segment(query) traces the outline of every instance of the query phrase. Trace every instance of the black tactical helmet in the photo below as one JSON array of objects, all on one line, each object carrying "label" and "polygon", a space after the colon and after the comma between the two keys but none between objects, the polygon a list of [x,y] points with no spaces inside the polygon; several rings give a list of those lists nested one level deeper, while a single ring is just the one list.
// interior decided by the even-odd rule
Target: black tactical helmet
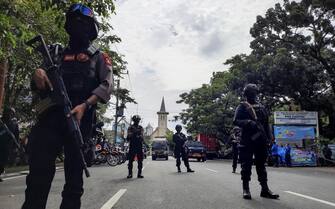
[{"label": "black tactical helmet", "polygon": [[259,91],[259,89],[257,85],[256,84],[252,84],[250,83],[246,85],[243,90],[243,96],[248,97],[246,98],[251,97],[256,97]]},{"label": "black tactical helmet", "polygon": [[132,120],[135,121],[140,121],[141,119],[142,118],[138,115],[134,115],[133,117],[132,115]]},{"label": "black tactical helmet", "polygon": [[178,129],[181,130],[182,128],[182,126],[178,124],[178,125],[175,126],[175,129],[178,130]]},{"label": "black tactical helmet", "polygon": [[[84,33],[88,33],[88,37],[90,41],[92,41],[97,38],[99,30],[99,25],[95,17],[93,10],[86,6],[82,4],[78,3],[74,4],[72,4],[69,8],[66,14],[65,30],[66,30],[69,35],[76,34],[74,33],[78,34],[80,32]],[[84,24],[89,28],[87,32],[85,29],[87,28],[79,28],[86,31],[78,31],[77,32],[78,28],[74,27],[75,21],[77,21],[76,18],[79,18],[81,23],[86,23]]]}]

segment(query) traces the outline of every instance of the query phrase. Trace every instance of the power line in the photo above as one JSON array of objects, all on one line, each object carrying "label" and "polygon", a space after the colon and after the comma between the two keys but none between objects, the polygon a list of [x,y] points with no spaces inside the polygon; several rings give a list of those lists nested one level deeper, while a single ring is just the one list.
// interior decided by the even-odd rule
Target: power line
[{"label": "power line", "polygon": [[[130,76],[129,71],[128,69],[127,74],[128,80],[130,89],[130,93],[131,97],[133,97],[136,101],[135,97],[135,93],[133,89],[132,82]],[[137,102],[136,107],[137,107],[136,110],[136,114],[138,114],[138,109],[139,105]]]},{"label": "power line", "polygon": [[[159,110],[160,109],[155,109],[143,108],[139,108],[139,110],[144,111],[149,111],[158,112]],[[168,110],[169,113],[181,112],[183,110],[170,110],[172,111]],[[135,108],[134,108],[128,108],[126,109],[135,110]]]},{"label": "power line", "polygon": [[[130,92],[130,96],[135,99],[135,97],[136,99],[135,94],[132,83],[129,72],[128,67],[127,69],[127,74],[126,72],[128,79],[128,81],[130,89],[129,88]],[[116,48],[117,53],[121,55],[121,54],[117,46],[114,44],[115,50]],[[136,104],[137,106],[137,115],[138,113],[138,104]]]},{"label": "power line", "polygon": [[[129,71],[128,69],[127,71],[127,75],[130,89],[131,94],[135,93],[133,92],[133,88],[130,76]],[[133,94],[133,96],[134,96],[134,95]]]}]

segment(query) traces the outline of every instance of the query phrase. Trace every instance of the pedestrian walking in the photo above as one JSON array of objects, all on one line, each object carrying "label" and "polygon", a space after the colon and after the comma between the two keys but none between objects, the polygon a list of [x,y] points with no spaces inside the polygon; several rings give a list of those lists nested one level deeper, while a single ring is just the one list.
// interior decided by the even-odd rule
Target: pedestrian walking
[{"label": "pedestrian walking", "polygon": [[287,167],[291,167],[292,166],[291,161],[291,148],[290,144],[286,144],[285,151],[285,163]]},{"label": "pedestrian walking", "polygon": [[272,146],[271,149],[271,153],[273,161],[273,165],[274,167],[278,167],[279,165],[279,152],[278,148],[279,148],[275,141],[274,141]]}]

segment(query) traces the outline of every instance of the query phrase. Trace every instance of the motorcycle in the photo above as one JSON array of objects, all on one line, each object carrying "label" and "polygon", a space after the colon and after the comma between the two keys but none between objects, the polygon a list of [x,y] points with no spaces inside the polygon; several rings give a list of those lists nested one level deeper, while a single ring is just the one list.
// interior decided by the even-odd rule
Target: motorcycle
[{"label": "motorcycle", "polygon": [[118,159],[112,148],[112,147],[109,142],[107,142],[103,135],[101,136],[104,137],[100,140],[98,142],[95,147],[96,147],[96,155],[95,164],[98,164],[96,165],[103,163],[103,164],[107,162],[110,166],[116,166],[118,163]]}]

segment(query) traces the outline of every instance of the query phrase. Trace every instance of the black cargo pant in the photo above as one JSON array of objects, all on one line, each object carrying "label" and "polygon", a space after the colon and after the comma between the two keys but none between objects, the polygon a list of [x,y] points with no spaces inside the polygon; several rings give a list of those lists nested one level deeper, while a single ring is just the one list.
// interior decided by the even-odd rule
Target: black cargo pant
[{"label": "black cargo pant", "polygon": [[255,157],[254,162],[256,166],[256,170],[258,177],[258,181],[262,184],[268,183],[267,182],[267,174],[265,165],[267,158],[268,154],[267,147],[265,144],[258,143],[258,144],[254,143],[256,144],[252,144],[244,145],[242,143],[239,147],[239,154],[241,165],[241,177],[242,181],[247,182],[249,182],[251,178],[251,173],[253,162],[253,156]]},{"label": "black cargo pant", "polygon": [[[4,134],[0,134],[0,176],[4,171],[4,169],[8,160],[9,146],[9,136],[8,136]],[[4,131],[5,130],[0,130],[0,131]]]},{"label": "black cargo pant", "polygon": [[142,150],[140,149],[131,149],[131,147],[129,151],[129,155],[128,168],[129,174],[131,174],[133,170],[133,163],[135,156],[137,156],[138,170],[138,174],[141,174],[142,172],[143,165],[143,161],[144,155]]},{"label": "black cargo pant", "polygon": [[176,151],[175,150],[174,155],[176,159],[176,165],[179,169],[181,164],[181,159],[180,159],[181,157],[184,162],[185,167],[188,168],[189,168],[189,162],[187,154],[185,151]]},{"label": "black cargo pant", "polygon": [[62,194],[62,202],[60,208],[63,209],[78,209],[81,207],[81,203],[80,199],[83,193],[83,173],[82,166],[80,162],[80,156],[79,151],[76,147],[76,142],[69,135],[64,116],[62,111],[43,117],[32,130],[28,143],[29,161],[29,174],[26,179],[27,187],[25,193],[25,201],[21,209],[45,209],[49,192],[55,173],[55,160],[58,154],[64,146],[65,161],[64,159],[65,179],[65,183]]},{"label": "black cargo pant", "polygon": [[11,144],[13,139],[11,139],[10,131],[6,128],[5,128],[4,124],[0,119],[0,175],[5,171],[5,167],[8,161],[10,150]]},{"label": "black cargo pant", "polygon": [[233,160],[232,165],[233,170],[236,170],[238,161],[238,147],[237,145],[233,145],[232,150],[232,156]]}]

